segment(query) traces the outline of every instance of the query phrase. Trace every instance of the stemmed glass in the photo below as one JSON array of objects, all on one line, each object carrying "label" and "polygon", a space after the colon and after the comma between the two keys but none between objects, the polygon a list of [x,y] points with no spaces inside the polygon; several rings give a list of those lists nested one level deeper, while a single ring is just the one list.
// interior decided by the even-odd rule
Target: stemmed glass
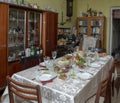
[{"label": "stemmed glass", "polygon": [[48,69],[48,65],[50,61],[50,57],[46,56],[44,58],[44,62],[47,69]]},{"label": "stemmed glass", "polygon": [[53,61],[53,68],[55,65],[55,60],[57,56],[57,52],[56,51],[52,51],[52,55]]},{"label": "stemmed glass", "polygon": [[75,52],[78,52],[79,50],[79,46],[76,46],[75,48]]},{"label": "stemmed glass", "polygon": [[57,52],[56,51],[52,51],[52,57],[54,61],[56,57],[57,56]]}]

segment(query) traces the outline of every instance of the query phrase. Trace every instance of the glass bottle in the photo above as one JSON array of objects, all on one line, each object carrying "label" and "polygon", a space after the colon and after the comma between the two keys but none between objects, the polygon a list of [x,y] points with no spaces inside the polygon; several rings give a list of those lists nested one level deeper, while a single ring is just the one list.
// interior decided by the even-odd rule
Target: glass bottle
[{"label": "glass bottle", "polygon": [[31,46],[30,53],[32,55],[36,54],[35,53],[34,46]]}]

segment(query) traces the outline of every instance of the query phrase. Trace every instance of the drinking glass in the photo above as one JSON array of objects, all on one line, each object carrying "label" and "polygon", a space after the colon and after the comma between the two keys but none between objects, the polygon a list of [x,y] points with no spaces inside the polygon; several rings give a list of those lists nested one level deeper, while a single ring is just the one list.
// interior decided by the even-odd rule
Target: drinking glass
[{"label": "drinking glass", "polygon": [[45,66],[47,67],[48,62],[49,64],[50,58],[51,57],[46,56],[45,55],[44,60]]},{"label": "drinking glass", "polygon": [[53,64],[51,60],[50,61],[50,57],[46,56],[48,57],[44,57],[44,59],[45,65],[47,69],[52,70],[53,68]]},{"label": "drinking glass", "polygon": [[57,52],[56,51],[52,51],[52,57],[55,61],[56,55],[57,57]]},{"label": "drinking glass", "polygon": [[76,46],[74,49],[74,53],[77,53],[79,50],[79,46]]},{"label": "drinking glass", "polygon": [[80,51],[79,50],[79,46],[76,46],[76,52]]},{"label": "drinking glass", "polygon": [[90,57],[86,57],[86,62],[87,66],[90,66],[91,62],[91,58]]}]

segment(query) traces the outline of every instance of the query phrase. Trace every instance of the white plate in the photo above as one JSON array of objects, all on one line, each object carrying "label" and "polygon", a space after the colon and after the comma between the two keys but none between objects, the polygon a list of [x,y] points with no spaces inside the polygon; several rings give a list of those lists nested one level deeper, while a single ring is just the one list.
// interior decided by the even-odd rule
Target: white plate
[{"label": "white plate", "polygon": [[48,74],[42,74],[39,78],[40,81],[48,81],[52,79],[52,75]]},{"label": "white plate", "polygon": [[67,54],[68,56],[72,56],[72,54]]},{"label": "white plate", "polygon": [[91,74],[87,73],[78,73],[77,76],[82,79],[85,80],[89,79],[93,76]]},{"label": "white plate", "polygon": [[100,64],[96,63],[91,63],[90,66],[96,68],[102,66]]},{"label": "white plate", "polygon": [[104,61],[109,60],[105,57],[100,57],[100,60]]},{"label": "white plate", "polygon": [[53,72],[49,72],[49,74],[47,73],[43,73],[43,74],[39,76],[40,75],[36,76],[36,80],[39,81],[48,81],[53,79],[57,77],[57,74]]}]

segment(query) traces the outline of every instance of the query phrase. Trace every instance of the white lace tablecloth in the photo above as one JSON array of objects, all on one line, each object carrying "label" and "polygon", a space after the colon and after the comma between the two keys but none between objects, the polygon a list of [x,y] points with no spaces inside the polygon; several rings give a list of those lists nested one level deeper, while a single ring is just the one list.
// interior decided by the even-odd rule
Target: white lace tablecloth
[{"label": "white lace tablecloth", "polygon": [[[42,97],[48,102],[45,103],[84,103],[86,99],[94,93],[96,92],[97,88],[98,85],[101,80],[102,79],[103,79],[106,74],[107,73],[108,73],[110,67],[113,60],[114,59],[110,56],[105,56],[107,57],[101,57],[100,60],[95,62],[95,63],[101,65],[98,67],[87,67],[82,71],[85,72],[89,73],[93,76],[89,79],[85,79],[87,80],[80,79],[76,74],[81,72],[79,68],[74,68],[74,73],[75,71],[76,76],[73,78],[69,76],[67,80],[62,80],[58,78],[58,77],[53,80],[53,82],[48,83],[44,85],[34,79],[36,76],[36,71],[38,70],[39,66],[36,66],[20,72],[14,74],[12,77],[18,81],[26,83],[38,84],[40,86],[41,90]],[[41,73],[42,70],[37,71]],[[69,74],[71,71],[67,73]]]}]

